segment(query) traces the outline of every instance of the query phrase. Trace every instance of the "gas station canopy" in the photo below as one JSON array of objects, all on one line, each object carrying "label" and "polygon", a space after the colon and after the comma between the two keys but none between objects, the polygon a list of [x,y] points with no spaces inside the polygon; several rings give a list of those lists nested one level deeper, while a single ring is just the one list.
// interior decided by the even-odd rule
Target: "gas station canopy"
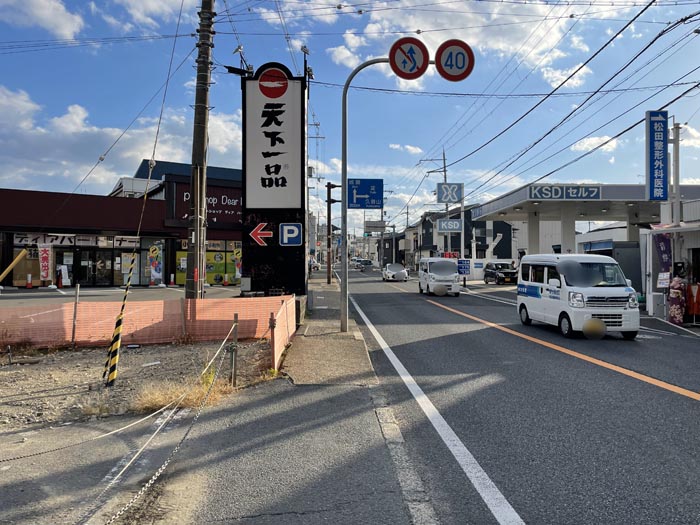
[{"label": "gas station canopy", "polygon": [[[541,221],[561,221],[563,215],[576,221],[627,221],[632,224],[658,223],[660,215],[660,201],[650,201],[645,199],[645,185],[561,184],[533,184],[518,189],[472,209],[472,220],[483,220],[527,221],[534,216]],[[700,199],[700,185],[681,185],[681,200],[691,200]]]}]

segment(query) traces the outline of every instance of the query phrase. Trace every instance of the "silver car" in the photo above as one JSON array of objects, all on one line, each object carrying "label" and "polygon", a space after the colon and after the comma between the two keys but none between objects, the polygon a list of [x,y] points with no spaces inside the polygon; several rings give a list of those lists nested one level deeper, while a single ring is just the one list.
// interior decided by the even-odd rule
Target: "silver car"
[{"label": "silver car", "polygon": [[405,269],[403,265],[396,263],[389,263],[383,268],[382,273],[382,279],[385,281],[408,281],[408,270]]}]

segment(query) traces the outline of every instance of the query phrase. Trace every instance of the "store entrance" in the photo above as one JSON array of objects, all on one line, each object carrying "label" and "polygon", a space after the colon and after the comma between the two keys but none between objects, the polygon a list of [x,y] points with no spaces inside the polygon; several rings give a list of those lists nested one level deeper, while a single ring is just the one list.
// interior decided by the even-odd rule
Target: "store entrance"
[{"label": "store entrance", "polygon": [[82,286],[113,286],[112,255],[112,250],[88,248],[77,248],[75,254],[75,258],[76,262],[73,266],[74,280]]}]

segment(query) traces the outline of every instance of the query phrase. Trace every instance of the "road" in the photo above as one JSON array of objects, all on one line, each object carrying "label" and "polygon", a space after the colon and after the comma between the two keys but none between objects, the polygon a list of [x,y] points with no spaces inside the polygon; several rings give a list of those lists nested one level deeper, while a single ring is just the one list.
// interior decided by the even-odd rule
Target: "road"
[{"label": "road", "polygon": [[367,273],[349,272],[351,297],[366,320],[363,330],[377,374],[387,391],[412,458],[428,490],[441,523],[700,523],[700,473],[697,440],[700,429],[700,370],[698,337],[653,319],[645,318],[637,341],[625,341],[616,334],[597,340],[563,338],[555,328],[539,324],[521,326],[515,308],[515,287],[473,284],[457,298],[419,295],[417,282],[383,283],[379,271]]}]

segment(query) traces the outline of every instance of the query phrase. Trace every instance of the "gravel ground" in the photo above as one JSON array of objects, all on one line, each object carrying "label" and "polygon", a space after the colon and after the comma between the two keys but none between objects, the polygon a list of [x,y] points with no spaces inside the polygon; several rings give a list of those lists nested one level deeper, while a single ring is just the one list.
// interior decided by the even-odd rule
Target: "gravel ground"
[{"label": "gravel ground", "polygon": [[[0,355],[0,433],[98,417],[106,417],[130,413],[136,396],[144,386],[168,382],[181,383],[196,380],[206,364],[219,349],[220,342],[154,345],[121,348],[116,384],[110,388],[103,387],[102,375],[107,354],[106,347],[71,350],[62,350],[46,353],[35,351],[12,351],[12,365],[6,348]],[[264,341],[239,342],[237,386],[244,387],[262,380],[271,366],[270,345]],[[230,378],[230,358],[226,355],[219,378]],[[16,364],[22,362],[31,364]]]}]

